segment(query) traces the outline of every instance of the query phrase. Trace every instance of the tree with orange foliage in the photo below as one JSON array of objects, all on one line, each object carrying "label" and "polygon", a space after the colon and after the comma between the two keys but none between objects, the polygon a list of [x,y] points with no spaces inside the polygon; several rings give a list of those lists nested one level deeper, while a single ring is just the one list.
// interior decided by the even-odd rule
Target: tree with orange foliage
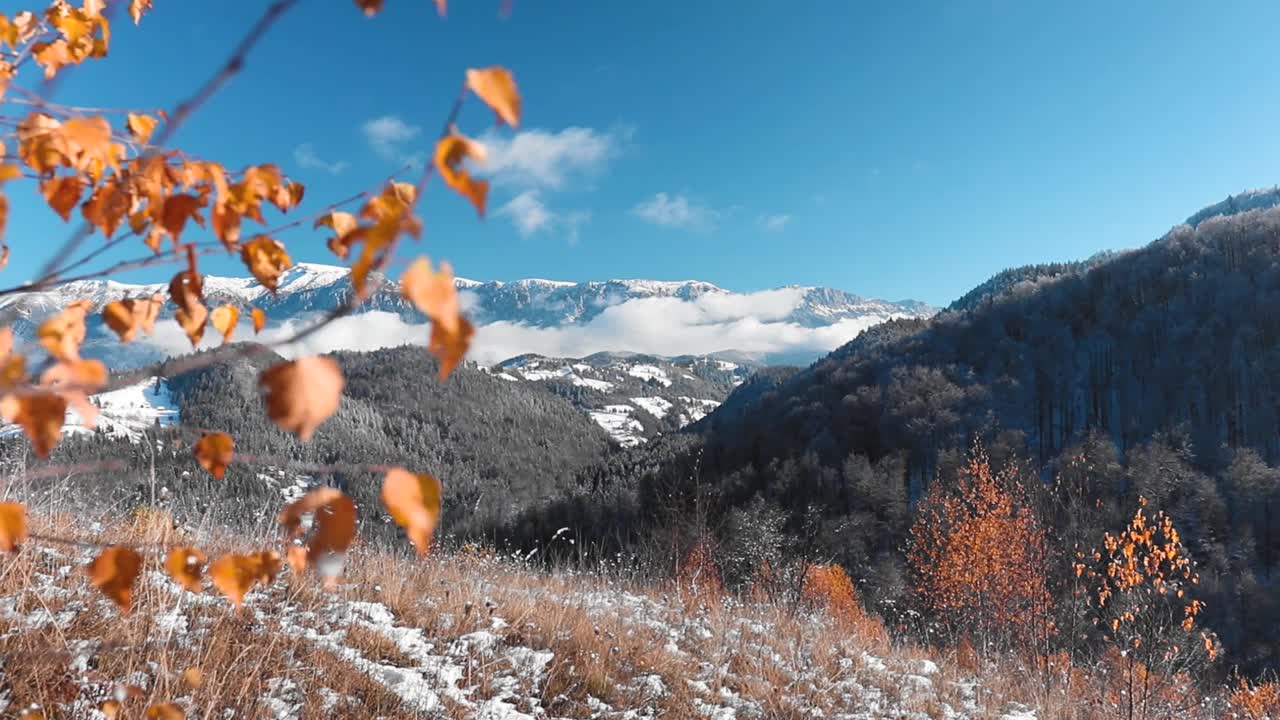
[{"label": "tree with orange foliage", "polygon": [[994,473],[982,444],[976,442],[966,463],[951,483],[939,478],[930,486],[912,527],[907,557],[919,602],[940,625],[947,641],[970,635],[979,652],[988,653],[995,646],[1030,650],[1040,657],[1052,632],[1051,601],[1044,574],[1046,557],[1044,532],[1023,497],[1016,469],[1008,466]]},{"label": "tree with orange foliage", "polygon": [[1280,717],[1280,682],[1273,674],[1269,677],[1253,680],[1239,676],[1235,677],[1229,689],[1228,706],[1239,720],[1272,720]]},{"label": "tree with orange foliage", "polygon": [[1140,506],[1126,528],[1115,536],[1106,532],[1101,548],[1080,556],[1074,567],[1077,576],[1085,580],[1089,590],[1085,600],[1092,610],[1094,624],[1114,650],[1104,658],[1107,671],[1118,680],[1112,701],[1121,716],[1129,720],[1175,716],[1197,702],[1195,683],[1217,656],[1219,648],[1216,636],[1195,626],[1204,603],[1191,596],[1200,579],[1171,519],[1161,511],[1148,518],[1145,499],[1140,499]]}]

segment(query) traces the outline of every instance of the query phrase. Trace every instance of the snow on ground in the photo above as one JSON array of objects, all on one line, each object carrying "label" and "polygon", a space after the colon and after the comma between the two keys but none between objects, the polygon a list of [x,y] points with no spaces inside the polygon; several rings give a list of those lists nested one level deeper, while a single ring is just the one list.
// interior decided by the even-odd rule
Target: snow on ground
[{"label": "snow on ground", "polygon": [[672,382],[661,368],[653,365],[643,364],[637,364],[629,367],[627,371],[629,375],[645,380],[654,380],[664,386],[670,386]]},{"label": "snow on ground", "polygon": [[573,370],[567,366],[563,366],[551,369],[542,369],[536,365],[532,364],[530,366],[518,368],[518,372],[527,380],[536,381],[546,380],[558,378],[569,378],[574,376]]},{"label": "snow on ground", "polygon": [[574,385],[587,387],[605,392],[613,390],[614,384],[606,381],[589,378],[580,377],[575,375],[571,379]]},{"label": "snow on ground", "polygon": [[[837,720],[924,720],[928,718],[1037,720],[1028,706],[993,698],[986,708],[975,702],[977,680],[931,661],[835,628],[823,613],[795,614],[727,598],[715,612],[702,603],[686,604],[679,597],[600,579],[548,578],[495,561],[476,565],[452,578],[448,590],[413,586],[385,596],[383,587],[354,579],[334,592],[308,596],[284,580],[253,588],[238,611],[213,590],[193,595],[155,568],[141,573],[139,597],[158,598],[153,639],[161,653],[165,644],[192,649],[210,646],[225,613],[242,618],[244,650],[272,669],[257,697],[235,697],[241,708],[254,707],[254,717],[301,718],[314,697],[335,717],[372,717],[361,698],[340,692],[353,686],[342,675],[366,678],[398,700],[409,715],[487,720],[560,720],[548,707],[589,709],[591,715],[569,714],[601,720],[655,720],[662,717],[750,718],[809,717]],[[161,679],[160,663],[131,662],[129,675],[105,678],[93,669],[102,643],[75,636],[98,627],[102,613],[116,613],[87,583],[67,580],[95,551],[37,547],[37,569],[20,589],[0,599],[1,638],[39,630],[55,632],[71,658],[65,679],[84,689],[72,703],[46,709],[51,717],[97,717],[89,700],[119,681],[150,689]],[[607,676],[602,698],[590,683],[570,682],[575,699],[545,694],[554,675],[575,679]],[[190,696],[172,698],[194,717],[235,717],[231,708],[195,707]],[[334,660],[341,668],[319,673],[305,659],[310,649]],[[275,646],[270,637],[286,637],[305,647]],[[645,667],[633,666],[627,655],[639,652]],[[572,628],[586,626],[586,639],[574,639]],[[617,659],[602,659],[595,652],[609,647]],[[529,610],[554,607],[545,618]],[[8,694],[0,695],[0,712],[7,710]],[[134,647],[109,652],[139,652]]]},{"label": "snow on ground", "polygon": [[316,485],[315,479],[309,476],[289,472],[282,469],[272,469],[268,468],[268,472],[259,472],[256,477],[265,485],[280,493],[282,500],[285,504],[291,503],[301,498],[305,493]]},{"label": "snow on ground", "polygon": [[[640,422],[629,416],[634,409],[627,406],[619,406],[613,405],[604,410],[597,410],[589,411],[591,418],[604,429],[617,442],[624,447],[632,447],[645,442],[642,436],[643,428]],[[626,408],[626,412],[619,409]]]},{"label": "snow on ground", "polygon": [[656,418],[661,419],[666,416],[673,406],[671,402],[663,398],[654,396],[652,397],[636,397],[630,398],[630,400]]},{"label": "snow on ground", "polygon": [[[171,425],[178,422],[179,412],[166,382],[156,377],[146,381],[112,391],[91,396],[91,401],[101,409],[95,423],[96,429],[116,437],[136,439],[146,430],[157,425]],[[89,433],[94,432],[85,426],[78,412],[72,408],[68,408],[65,418],[65,433]],[[9,436],[19,434],[23,431],[16,425],[6,423],[0,426],[0,436]]]},{"label": "snow on ground", "polygon": [[[610,391],[614,388],[614,384],[606,381],[581,376],[577,373],[596,372],[592,366],[580,363],[550,368],[542,368],[540,361],[527,361],[526,363],[513,369],[525,380],[538,381],[557,379],[567,380],[576,386],[585,387],[606,392]],[[518,380],[518,378],[504,371],[497,375],[510,380]]]},{"label": "snow on ground", "polygon": [[685,412],[681,414],[680,419],[681,427],[700,420],[721,404],[719,401],[680,396],[679,399],[685,407]]}]

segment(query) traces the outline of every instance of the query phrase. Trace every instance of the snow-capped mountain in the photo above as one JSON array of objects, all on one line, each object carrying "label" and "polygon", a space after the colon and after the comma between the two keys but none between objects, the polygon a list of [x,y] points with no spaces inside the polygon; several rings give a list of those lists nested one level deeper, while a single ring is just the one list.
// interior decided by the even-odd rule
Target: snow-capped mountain
[{"label": "snow-capped mountain", "polygon": [[[666,281],[623,279],[587,282],[569,282],[539,279],[482,282],[458,277],[456,281],[466,313],[481,330],[477,340],[477,358],[486,364],[527,352],[578,357],[601,351],[636,351],[671,356],[738,350],[755,357],[808,358],[843,343],[865,328],[892,318],[931,315],[936,309],[914,301],[894,302],[865,298],[833,288],[792,286],[754,293],[736,293],[702,281]],[[274,295],[251,277],[205,276],[206,304],[262,308],[272,325],[298,324],[345,303],[352,291],[348,268],[301,262],[284,273]],[[49,290],[0,298],[0,306],[17,316],[14,326],[20,336],[30,337],[38,321],[75,300],[90,299],[96,311],[112,300],[167,292],[165,284],[127,284],[106,280],[72,282]],[[412,341],[403,324],[420,325],[427,319],[400,295],[396,282],[385,282],[360,308],[359,313],[378,313],[401,324],[393,328],[366,323],[350,331],[362,335],[360,349]],[[144,364],[181,350],[180,342],[162,348],[144,341],[121,347],[94,314],[86,344],[86,355],[105,357],[115,366]],[[367,337],[380,329],[389,337],[381,344]],[[548,347],[548,337],[567,343],[565,347]],[[537,334],[543,330],[568,331],[563,334]],[[172,305],[162,315],[172,315]],[[681,334],[680,328],[697,330]],[[649,327],[660,322],[673,325]]]}]

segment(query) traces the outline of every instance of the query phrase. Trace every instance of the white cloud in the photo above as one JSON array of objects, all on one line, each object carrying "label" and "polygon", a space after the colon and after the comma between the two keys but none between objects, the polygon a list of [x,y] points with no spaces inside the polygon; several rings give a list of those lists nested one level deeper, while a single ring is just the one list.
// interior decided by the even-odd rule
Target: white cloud
[{"label": "white cloud", "polygon": [[[827,352],[841,346],[878,321],[873,317],[846,319],[829,326],[812,328],[784,320],[803,298],[803,289],[788,288],[745,294],[721,292],[706,293],[695,300],[672,298],[638,298],[608,307],[586,324],[544,328],[508,322],[480,325],[467,358],[489,365],[526,352],[561,357],[579,357],[602,351],[626,351],[664,355],[701,354],[730,349],[754,353]],[[372,311],[336,320],[303,341],[279,350],[286,358],[345,349],[365,351],[408,344],[424,346],[429,336],[428,325],[407,323],[394,313]],[[155,337],[145,339],[172,355],[189,353],[191,347],[175,322],[157,323]],[[269,343],[285,339],[316,320],[315,316],[294,319],[266,328],[255,340]],[[207,333],[200,348],[214,348],[222,341],[216,333]],[[464,291],[459,296],[465,311],[475,303],[471,293]]]},{"label": "white cloud", "polygon": [[496,183],[509,184],[527,188],[563,189],[572,178],[597,175],[618,152],[621,139],[616,132],[603,133],[590,128],[571,127],[555,132],[540,130],[525,130],[509,136],[490,130],[480,138],[486,149],[486,161],[477,166],[477,171],[490,176]]},{"label": "white cloud", "polygon": [[768,232],[781,232],[791,220],[791,215],[787,214],[765,214],[757,217],[757,223],[761,230]]},{"label": "white cloud", "polygon": [[496,210],[497,215],[509,218],[522,237],[528,237],[541,232],[562,231],[570,244],[577,244],[580,228],[590,221],[590,213],[586,211],[557,212],[548,207],[537,190],[526,190]]},{"label": "white cloud", "polygon": [[[302,355],[347,350],[365,351],[408,344],[425,345],[428,338],[429,326],[404,322],[397,314],[379,311],[344,317],[333,321],[301,342],[275,349],[283,356],[290,358]],[[141,341],[153,345],[166,355],[177,356],[191,352],[192,348],[182,329],[175,322],[161,322],[156,324],[153,335]],[[307,315],[267,327],[252,339],[268,344],[284,340],[316,321],[320,315]],[[196,349],[216,349],[222,342],[221,334],[207,331]]]},{"label": "white cloud", "polygon": [[365,121],[361,129],[366,140],[375,152],[388,159],[402,159],[405,144],[417,137],[421,132],[421,128],[407,123],[397,115],[385,115]]},{"label": "white cloud", "polygon": [[[796,295],[788,296],[786,291],[771,291],[766,294],[738,295],[708,295],[693,302],[670,298],[642,298],[610,307],[588,323],[548,329],[506,322],[479,326],[470,357],[487,365],[526,352],[563,357],[578,357],[604,351],[628,351],[672,356],[689,353],[702,354],[729,349],[760,353],[827,352],[845,343],[876,322],[872,318],[846,319],[826,327],[812,328],[781,320],[794,305]],[[750,314],[758,309],[766,312],[761,316]]]},{"label": "white cloud", "polygon": [[496,215],[509,217],[521,236],[526,237],[548,228],[554,221],[555,217],[542,201],[536,190],[530,190],[521,193],[505,204],[497,211]]},{"label": "white cloud", "polygon": [[676,228],[698,230],[707,230],[714,227],[718,214],[711,208],[699,205],[680,194],[672,196],[664,192],[660,192],[651,198],[634,206],[631,211],[633,215],[653,224]]},{"label": "white cloud", "polygon": [[310,143],[304,143],[297,146],[294,150],[294,159],[296,164],[303,169],[316,169],[334,175],[340,174],[346,170],[348,165],[345,161],[327,162],[320,157]]}]

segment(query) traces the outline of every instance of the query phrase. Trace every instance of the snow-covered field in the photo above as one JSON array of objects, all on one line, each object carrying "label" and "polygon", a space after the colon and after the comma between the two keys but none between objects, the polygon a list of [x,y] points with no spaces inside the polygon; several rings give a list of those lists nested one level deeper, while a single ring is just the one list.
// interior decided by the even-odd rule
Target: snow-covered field
[{"label": "snow-covered field", "polygon": [[[94,430],[88,429],[75,408],[67,408],[64,431],[70,434],[100,431],[116,437],[135,439],[141,436],[142,432],[157,425],[165,426],[177,423],[179,419],[179,411],[164,380],[156,378],[116,390],[91,396],[91,401],[100,408]],[[22,432],[18,426],[6,423],[0,426],[0,436],[16,435]]]},{"label": "snow-covered field", "polygon": [[[491,556],[467,554],[417,560],[370,554],[348,560],[343,583],[332,593],[290,573],[250,592],[239,611],[210,587],[198,595],[180,588],[156,567],[145,569],[135,589],[133,611],[123,616],[74,572],[95,552],[29,546],[17,559],[25,574],[10,573],[0,580],[0,655],[53,643],[66,653],[47,668],[0,664],[0,713],[12,713],[35,702],[48,717],[105,718],[97,708],[128,684],[141,703],[173,702],[191,717],[298,719],[315,717],[464,718],[479,720],[708,718],[959,719],[1035,720],[1029,708],[980,691],[976,680],[918,651],[891,646],[874,624],[845,625],[817,609],[795,615],[785,603],[748,603],[713,594],[687,594],[674,587],[646,588],[590,576],[540,574]],[[206,681],[191,687],[179,681],[187,667],[199,667]]]},{"label": "snow-covered field", "polygon": [[617,442],[624,447],[633,447],[644,442],[642,434],[644,429],[640,422],[629,416],[634,409],[629,406],[610,405],[604,410],[594,410],[589,412],[590,417],[598,424]]}]

